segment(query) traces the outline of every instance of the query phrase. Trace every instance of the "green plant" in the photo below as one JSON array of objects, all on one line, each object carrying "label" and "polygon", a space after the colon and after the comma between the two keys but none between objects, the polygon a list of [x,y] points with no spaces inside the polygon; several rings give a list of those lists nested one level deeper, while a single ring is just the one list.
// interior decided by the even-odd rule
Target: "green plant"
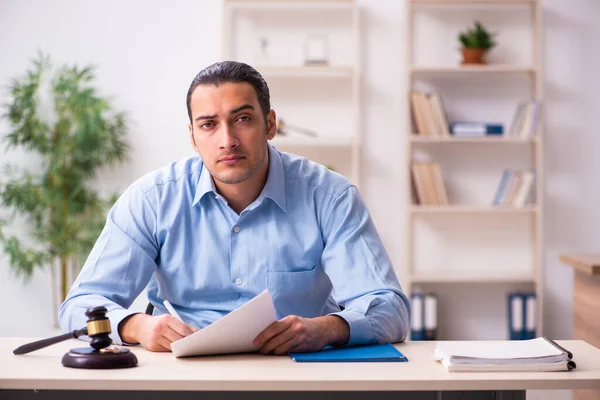
[{"label": "green plant", "polygon": [[[114,195],[107,199],[91,188],[90,183],[101,167],[118,164],[127,158],[128,146],[124,139],[127,129],[126,114],[114,111],[108,100],[100,96],[90,83],[94,80],[93,67],[64,66],[57,69],[52,68],[49,58],[41,54],[22,78],[13,80],[9,86],[10,97],[4,116],[8,121],[11,130],[4,139],[7,143],[7,150],[20,147],[40,155],[42,167],[33,172],[13,166],[7,166],[7,181],[0,184],[0,205],[12,211],[12,217],[17,216],[28,222],[29,238],[20,238],[8,232],[8,220],[0,221],[0,243],[8,257],[12,269],[27,281],[37,268],[51,268],[54,299],[57,306],[56,286],[60,287],[60,301],[64,300],[70,285],[69,278],[73,279],[93,246],[104,224],[108,207],[116,200]],[[44,105],[44,95],[49,99]],[[25,242],[33,244],[26,247]]]},{"label": "green plant", "polygon": [[490,33],[482,26],[480,22],[476,21],[473,27],[468,28],[464,31],[459,33],[459,40],[463,47],[464,48],[471,48],[484,49],[488,50],[494,47],[496,43],[493,38],[494,34]]}]

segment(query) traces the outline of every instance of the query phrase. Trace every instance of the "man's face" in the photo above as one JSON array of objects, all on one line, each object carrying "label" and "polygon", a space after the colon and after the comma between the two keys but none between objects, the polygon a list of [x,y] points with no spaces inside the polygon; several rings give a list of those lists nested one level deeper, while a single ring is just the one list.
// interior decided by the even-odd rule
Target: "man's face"
[{"label": "man's face", "polygon": [[261,171],[268,159],[268,151],[267,140],[274,138],[276,131],[276,119],[274,110],[269,111],[266,123],[255,90],[249,83],[225,83],[218,85],[199,85],[193,91],[190,104],[192,122],[189,126],[192,144],[214,179],[225,184],[235,184],[243,182],[252,177],[257,171]]}]

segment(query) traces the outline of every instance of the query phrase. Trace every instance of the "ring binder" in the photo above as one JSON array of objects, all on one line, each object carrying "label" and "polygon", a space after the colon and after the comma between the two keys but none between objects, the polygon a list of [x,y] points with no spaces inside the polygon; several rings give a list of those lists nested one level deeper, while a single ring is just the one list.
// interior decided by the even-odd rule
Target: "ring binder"
[{"label": "ring binder", "polygon": [[555,342],[555,341],[544,336],[543,338],[549,343],[559,350],[563,352],[564,355],[565,353],[570,361],[573,357],[573,354],[569,351],[564,348]]}]

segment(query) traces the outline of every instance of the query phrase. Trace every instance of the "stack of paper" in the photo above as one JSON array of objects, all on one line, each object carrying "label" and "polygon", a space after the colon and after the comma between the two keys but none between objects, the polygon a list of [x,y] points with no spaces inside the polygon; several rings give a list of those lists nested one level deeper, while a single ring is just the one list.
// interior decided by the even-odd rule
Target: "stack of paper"
[{"label": "stack of paper", "polygon": [[553,341],[544,337],[534,339],[513,341],[441,341],[437,343],[434,352],[434,357],[451,372],[478,372],[501,371],[512,372],[535,371],[567,371],[577,367],[572,359],[572,353],[561,347]]}]

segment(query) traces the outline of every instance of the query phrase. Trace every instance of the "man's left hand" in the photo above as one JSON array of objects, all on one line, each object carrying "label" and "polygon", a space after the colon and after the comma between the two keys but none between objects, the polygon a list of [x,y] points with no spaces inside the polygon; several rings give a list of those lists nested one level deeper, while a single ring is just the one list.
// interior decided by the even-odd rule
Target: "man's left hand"
[{"label": "man's left hand", "polygon": [[290,352],[307,352],[318,351],[328,345],[342,345],[348,342],[350,334],[350,329],[348,324],[343,318],[336,316],[327,316],[312,318],[304,318],[294,315],[290,315],[272,324],[255,338],[254,344],[260,348],[260,352],[264,354],[286,354]]}]

